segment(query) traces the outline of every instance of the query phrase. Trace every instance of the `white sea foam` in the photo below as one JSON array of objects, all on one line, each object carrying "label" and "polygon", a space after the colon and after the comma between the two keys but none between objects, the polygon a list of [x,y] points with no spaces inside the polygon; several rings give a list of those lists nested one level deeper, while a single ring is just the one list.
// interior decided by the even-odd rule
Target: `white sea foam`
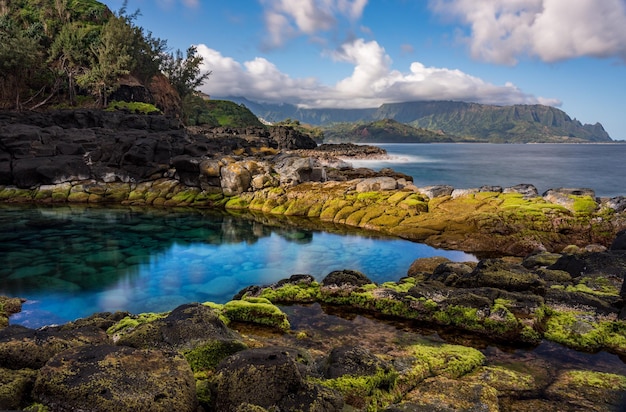
[{"label": "white sea foam", "polygon": [[355,159],[347,157],[340,157],[340,159],[348,163],[354,167],[363,167],[375,169],[387,167],[392,167],[399,164],[435,163],[437,160],[422,156],[397,153],[388,153],[387,157],[380,159]]}]

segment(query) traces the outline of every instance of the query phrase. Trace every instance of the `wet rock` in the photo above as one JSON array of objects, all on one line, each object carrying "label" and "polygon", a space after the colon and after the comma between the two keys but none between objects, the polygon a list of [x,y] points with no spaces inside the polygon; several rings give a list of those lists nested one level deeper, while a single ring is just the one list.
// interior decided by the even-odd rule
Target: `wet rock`
[{"label": "wet rock", "polygon": [[582,276],[593,276],[595,275],[623,277],[626,272],[626,252],[618,250],[614,251],[587,253],[572,255],[568,254],[564,255],[553,264],[547,267],[548,269],[555,270],[562,270],[568,272],[575,278]]},{"label": "wet rock", "polygon": [[510,187],[503,188],[503,193],[517,193],[522,194],[526,198],[533,198],[538,196],[538,191],[534,185],[530,184],[521,184]]},{"label": "wet rock", "polygon": [[447,262],[439,265],[433,270],[431,275],[427,276],[425,280],[435,281],[440,282],[447,286],[455,285],[461,278],[470,276],[474,268],[464,263],[452,262]]},{"label": "wet rock", "polygon": [[80,410],[85,411],[123,411],[138,410],[196,412],[197,404],[195,383],[191,369],[182,356],[157,350],[141,350],[133,348],[107,345],[91,346],[69,349],[56,355],[39,371],[33,392],[35,399],[53,410],[62,411]]},{"label": "wet rock", "polygon": [[343,346],[332,350],[324,367],[324,377],[328,379],[338,378],[344,375],[358,376],[373,375],[382,370],[386,372],[390,371],[391,366],[377,357],[368,350],[363,348],[351,346]]},{"label": "wet rock", "polygon": [[592,189],[584,188],[579,189],[567,188],[559,188],[555,189],[550,189],[541,195],[546,201],[563,206],[572,211],[578,211],[577,201],[583,198],[595,203],[595,193]]},{"label": "wet rock", "polygon": [[110,342],[109,338],[103,330],[95,327],[88,327],[72,330],[62,330],[59,326],[36,330],[25,328],[21,326],[13,325],[0,330],[0,367],[11,369],[39,369],[53,356],[69,348],[106,343]]},{"label": "wet rock", "polygon": [[528,256],[522,261],[522,266],[528,269],[536,269],[542,267],[547,267],[556,263],[562,256],[561,254],[546,252],[538,252],[540,253],[535,253]]},{"label": "wet rock", "polygon": [[356,188],[356,192],[368,192],[377,191],[394,190],[397,188],[397,184],[396,180],[390,177],[375,177],[362,180],[361,182],[357,183]]},{"label": "wet rock", "polygon": [[539,276],[520,265],[514,264],[509,264],[499,259],[486,259],[479,262],[475,269],[471,273],[460,278],[455,285],[457,287],[491,287],[513,292],[527,291],[531,291],[536,294],[542,294],[545,290],[545,282]]},{"label": "wet rock", "polygon": [[19,410],[26,406],[30,396],[30,392],[35,382],[37,371],[29,369],[13,370],[0,367],[0,406],[4,410]]},{"label": "wet rock", "polygon": [[428,273],[432,273],[440,264],[447,263],[452,263],[448,258],[434,256],[434,257],[423,258],[419,258],[413,261],[407,272],[407,276],[413,277],[420,274],[424,272]]},{"label": "wet rock", "polygon": [[438,197],[447,196],[452,195],[454,189],[452,186],[444,185],[437,185],[433,186],[422,187],[418,188],[419,192],[425,196],[431,199]]},{"label": "wet rock", "polygon": [[294,410],[295,406],[304,411],[340,411],[344,405],[341,398],[336,392],[313,385],[305,381],[307,362],[300,351],[289,348],[273,346],[248,350],[236,353],[223,361],[215,370],[214,380],[214,410],[227,411],[236,411],[239,405],[245,404],[256,405],[267,409],[274,408],[281,410]]},{"label": "wet rock", "polygon": [[324,286],[361,286],[373,283],[367,276],[360,272],[346,269],[347,270],[334,271],[330,273],[322,280],[321,284]]},{"label": "wet rock", "polygon": [[626,385],[626,377],[607,373],[577,370],[562,371],[559,375],[554,383],[547,388],[546,393],[548,399],[566,404],[573,410],[587,410],[591,411],[608,410],[623,410],[626,405],[626,399],[625,395]]},{"label": "wet rock", "polygon": [[624,212],[626,209],[626,196],[619,196],[610,199],[605,203],[606,207],[607,207],[613,210],[618,213]]},{"label": "wet rock", "polygon": [[218,313],[212,308],[199,304],[187,304],[178,307],[165,317],[156,319],[127,329],[123,328],[114,335],[117,344],[140,348],[155,348],[173,350],[192,349],[209,341],[220,340],[238,340],[237,334],[229,329],[219,317]]},{"label": "wet rock", "polygon": [[16,298],[11,298],[3,296],[0,296],[0,329],[1,329],[9,325],[8,321],[10,316],[17,313],[21,312],[21,307],[23,302],[22,299]]},{"label": "wet rock", "polygon": [[428,379],[405,397],[405,402],[396,407],[391,408],[386,411],[404,411],[447,412],[459,411],[472,412],[499,412],[497,391],[490,386],[480,383],[471,383],[458,381],[439,376],[435,378]]},{"label": "wet rock", "polygon": [[610,250],[615,251],[626,251],[626,230],[622,231],[620,231],[617,235],[610,247]]}]

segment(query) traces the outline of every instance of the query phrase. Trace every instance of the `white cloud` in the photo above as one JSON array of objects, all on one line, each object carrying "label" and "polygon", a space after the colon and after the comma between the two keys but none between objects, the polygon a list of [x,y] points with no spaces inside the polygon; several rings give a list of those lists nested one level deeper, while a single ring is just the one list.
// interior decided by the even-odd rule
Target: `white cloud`
[{"label": "white cloud", "polygon": [[603,58],[618,57],[626,61],[626,2],[621,0],[434,0],[429,0],[429,7],[437,14],[456,19],[469,26],[469,35],[462,36],[462,40],[467,43],[474,58],[501,64],[516,64],[521,56],[537,57],[546,62],[552,62],[586,56]]},{"label": "white cloud", "polygon": [[324,85],[314,78],[295,79],[280,71],[274,64],[263,58],[258,57],[250,61],[240,63],[204,45],[198,45],[198,53],[206,60],[204,69],[212,71],[211,79],[202,87],[204,92],[216,96],[243,96],[252,100],[296,104],[306,107],[345,108],[376,107],[384,103],[424,100],[455,100],[494,104],[537,104],[560,105],[559,100],[536,97],[525,93],[510,83],[500,86],[492,84],[458,70],[425,66],[418,62],[412,63],[406,73],[391,69],[391,59],[377,42],[357,39],[344,45],[330,55],[333,59],[355,65],[352,74],[333,85]]},{"label": "white cloud", "polygon": [[280,47],[292,38],[302,34],[313,36],[317,33],[331,30],[338,24],[338,20],[344,18],[352,22],[357,21],[361,16],[368,0],[260,0],[265,10],[264,14],[268,35],[266,45],[270,47]]}]

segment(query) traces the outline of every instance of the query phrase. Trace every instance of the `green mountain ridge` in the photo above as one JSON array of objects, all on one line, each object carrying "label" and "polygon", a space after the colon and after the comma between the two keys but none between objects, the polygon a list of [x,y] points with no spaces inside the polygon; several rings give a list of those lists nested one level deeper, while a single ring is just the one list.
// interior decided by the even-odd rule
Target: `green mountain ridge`
[{"label": "green mountain ridge", "polygon": [[442,133],[438,133],[422,128],[418,128],[390,119],[383,119],[372,122],[364,123],[340,123],[324,129],[324,141],[328,143],[340,143],[344,142],[363,143],[420,143],[453,142],[454,139]]},{"label": "green mountain ridge", "polygon": [[[326,130],[327,138],[331,138],[340,123],[364,123],[387,119],[437,133],[442,132],[455,141],[465,141],[507,143],[537,143],[541,142],[570,143],[613,142],[611,138],[600,123],[592,124],[583,124],[558,108],[541,105],[522,105],[500,106],[452,101],[422,101],[384,104],[377,108],[361,109],[304,109],[291,104],[273,104],[254,102],[244,98],[230,96],[222,99],[234,101],[247,107],[256,115],[271,123],[288,118],[296,119],[304,123],[321,126]],[[391,133],[387,138],[394,139],[395,134]],[[346,127],[341,125],[340,130],[346,131]]]}]

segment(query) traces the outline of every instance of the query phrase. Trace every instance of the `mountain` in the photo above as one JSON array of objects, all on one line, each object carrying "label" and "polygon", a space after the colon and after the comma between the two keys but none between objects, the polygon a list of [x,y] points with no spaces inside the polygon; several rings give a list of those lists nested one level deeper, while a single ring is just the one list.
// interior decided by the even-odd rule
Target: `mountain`
[{"label": "mountain", "polygon": [[424,143],[447,142],[452,142],[455,140],[442,133],[438,133],[422,128],[416,128],[406,124],[390,119],[384,119],[366,123],[338,123],[326,128],[324,135],[324,141],[330,143],[352,142],[355,143]]},{"label": "mountain", "polygon": [[378,108],[362,109],[304,109],[291,104],[271,104],[255,102],[239,97],[226,97],[222,99],[234,101],[247,107],[256,115],[266,121],[275,122],[290,118],[314,125],[319,125],[329,128],[336,123],[359,123],[390,119],[418,128],[426,129],[437,133],[441,132],[457,141],[467,141],[509,143],[556,142],[583,143],[588,142],[611,142],[612,140],[600,123],[584,125],[561,110],[553,107],[540,105],[522,105],[500,106],[451,101],[424,101],[384,104]]}]

